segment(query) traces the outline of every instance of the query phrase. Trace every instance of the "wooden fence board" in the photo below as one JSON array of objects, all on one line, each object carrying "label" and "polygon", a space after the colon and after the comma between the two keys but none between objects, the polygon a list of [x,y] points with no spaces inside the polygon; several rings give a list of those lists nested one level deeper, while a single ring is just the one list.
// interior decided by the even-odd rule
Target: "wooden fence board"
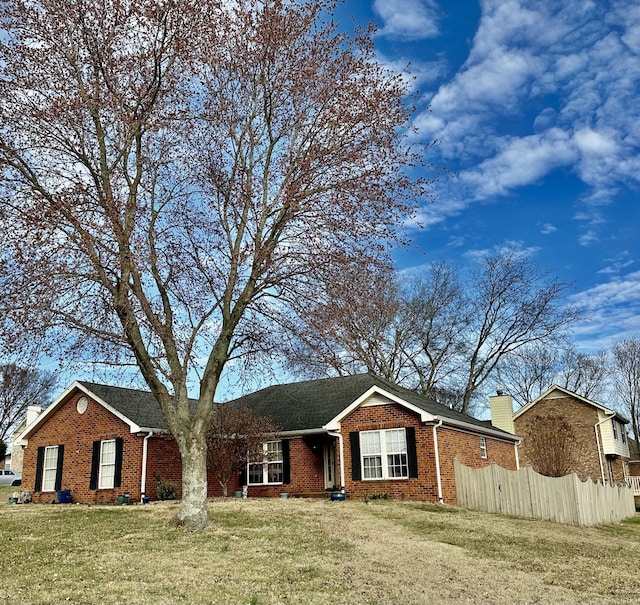
[{"label": "wooden fence board", "polygon": [[591,481],[581,482],[576,473],[558,478],[546,477],[536,473],[530,466],[513,472],[500,467],[495,463],[480,469],[472,469],[454,460],[454,467],[458,505],[488,512],[521,517],[534,518],[585,526],[618,522],[635,514],[633,490],[627,486],[611,486]]}]

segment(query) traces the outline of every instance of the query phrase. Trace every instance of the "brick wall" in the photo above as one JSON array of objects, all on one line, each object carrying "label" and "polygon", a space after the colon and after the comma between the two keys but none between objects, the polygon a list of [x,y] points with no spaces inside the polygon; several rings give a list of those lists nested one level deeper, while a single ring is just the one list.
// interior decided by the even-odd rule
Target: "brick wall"
[{"label": "brick wall", "polygon": [[[142,438],[130,433],[128,425],[109,412],[104,407],[90,399],[86,411],[80,415],[76,408],[76,402],[84,394],[77,392],[55,410],[29,439],[28,445],[24,450],[22,489],[34,491],[38,447],[64,445],[64,457],[61,490],[71,490],[72,501],[90,503],[114,502],[118,496],[128,491],[133,499],[140,499],[140,476],[142,456]],[[123,458],[121,487],[114,489],[90,490],[91,466],[94,440],[114,440],[117,436],[123,438]],[[33,491],[32,498],[34,502],[52,502],[56,500],[56,492]]]},{"label": "brick wall", "polygon": [[289,484],[279,485],[249,486],[248,491],[249,496],[256,497],[272,497],[284,492],[295,495],[318,493],[325,491],[324,478],[324,454],[323,447],[325,439],[298,437],[289,440],[290,462],[290,470],[291,480]]},{"label": "brick wall", "polygon": [[445,426],[437,428],[441,471],[441,478],[444,502],[453,503],[457,502],[456,495],[455,480],[453,464],[454,459],[471,468],[482,468],[488,466],[493,462],[508,470],[516,470],[515,447],[513,443],[491,438],[485,436],[486,452],[486,458],[482,457],[480,446],[481,436]]},{"label": "brick wall", "polygon": [[[567,396],[545,399],[541,400],[520,416],[514,420],[516,433],[524,439],[520,448],[521,465],[531,464],[530,451],[530,442],[526,437],[537,431],[544,431],[547,424],[539,421],[536,417],[551,415],[556,416],[563,416],[573,429],[573,439],[577,456],[574,462],[573,469],[582,481],[589,479],[598,480],[602,477],[600,460],[594,427],[599,420],[597,409],[573,397]],[[615,482],[624,482],[624,471],[623,460],[619,458],[611,461]],[[602,454],[602,463],[604,467],[605,478],[608,478],[607,461]]]},{"label": "brick wall", "polygon": [[[387,494],[388,497],[438,502],[438,492],[433,433],[433,427],[422,424],[418,415],[397,404],[392,405],[360,407],[341,422],[341,429],[344,436],[345,448],[346,488],[350,497],[370,497],[377,494]],[[353,431],[375,430],[410,427],[415,427],[418,473],[418,478],[386,480],[367,480],[353,481],[351,471],[352,458],[348,434]],[[476,468],[487,465],[494,461],[506,468],[515,469],[515,451],[513,443],[506,442],[486,437],[487,451],[487,459],[481,459],[479,447],[479,436],[474,434],[445,427],[437,427],[437,435],[444,503],[456,504],[456,500],[453,461],[456,457],[466,465]]]}]

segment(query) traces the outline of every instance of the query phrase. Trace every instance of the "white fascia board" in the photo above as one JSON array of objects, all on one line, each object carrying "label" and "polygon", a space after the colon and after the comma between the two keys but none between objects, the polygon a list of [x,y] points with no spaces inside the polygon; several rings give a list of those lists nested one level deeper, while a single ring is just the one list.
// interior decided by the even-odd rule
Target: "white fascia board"
[{"label": "white fascia board", "polygon": [[87,395],[129,426],[130,433],[135,433],[143,431],[143,430],[147,432],[154,429],[144,429],[135,423],[130,419],[93,393],[88,389],[78,383],[77,384],[79,389],[83,391]]},{"label": "white fascia board", "polygon": [[18,437],[17,442],[21,445],[26,445],[30,434],[39,426],[45,422],[52,414],[69,396],[76,389],[82,392],[104,407],[128,425],[132,434],[144,430],[128,418],[95,395],[78,381],[74,381],[70,386],[39,415],[34,420]]},{"label": "white fascia board", "polygon": [[445,416],[440,416],[435,418],[442,421],[443,426],[448,425],[456,427],[466,431],[489,436],[505,441],[514,442],[518,444],[522,441],[521,437],[500,431],[495,430],[481,426],[449,418]]},{"label": "white fascia board", "polygon": [[379,387],[374,385],[335,417],[322,428],[328,431],[340,431],[340,422],[373,395],[376,394],[384,397],[401,406],[414,412],[420,416],[421,421],[426,423],[434,421],[436,417],[422,409],[410,403],[399,397],[394,395]]}]

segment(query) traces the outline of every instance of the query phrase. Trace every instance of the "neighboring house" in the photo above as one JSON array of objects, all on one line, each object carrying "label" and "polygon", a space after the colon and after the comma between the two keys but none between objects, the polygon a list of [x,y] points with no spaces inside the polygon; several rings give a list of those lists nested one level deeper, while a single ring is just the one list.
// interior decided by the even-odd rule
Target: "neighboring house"
[{"label": "neighboring house", "polygon": [[[475,468],[495,462],[509,470],[518,468],[518,436],[438,404],[418,394],[367,374],[273,386],[225,404],[250,406],[256,413],[270,416],[281,429],[280,435],[264,444],[265,458],[262,463],[248,465],[231,490],[247,484],[249,496],[275,496],[283,492],[293,495],[309,495],[342,490],[350,497],[371,497],[384,494],[389,497],[456,503],[453,459]],[[108,502],[127,491],[134,500],[144,493],[154,499],[157,477],[172,479],[180,488],[180,462],[175,441],[168,435],[158,407],[150,393],[77,381],[20,435],[24,446],[23,489],[33,489],[33,501],[51,502],[59,490],[70,490],[75,502]],[[213,476],[209,476],[209,496],[222,494]]]},{"label": "neighboring house", "polygon": [[[33,423],[42,410],[41,406],[33,405],[27,407],[27,409],[25,417],[12,432],[11,439],[11,453],[8,455],[11,469],[15,472],[21,473],[23,466],[23,449],[18,440],[28,425]],[[6,464],[5,463],[5,468],[9,468]]]},{"label": "neighboring house", "polygon": [[572,468],[583,481],[589,478],[603,482],[620,484],[624,483],[628,473],[628,463],[630,456],[626,425],[630,422],[614,410],[579,395],[564,388],[554,385],[547,391],[517,411],[513,417],[515,432],[523,439],[520,448],[520,460],[523,465],[531,463],[535,471],[536,454],[531,450],[535,441],[532,436],[536,434],[553,432],[559,422],[564,420],[570,428],[570,435],[573,443]]}]

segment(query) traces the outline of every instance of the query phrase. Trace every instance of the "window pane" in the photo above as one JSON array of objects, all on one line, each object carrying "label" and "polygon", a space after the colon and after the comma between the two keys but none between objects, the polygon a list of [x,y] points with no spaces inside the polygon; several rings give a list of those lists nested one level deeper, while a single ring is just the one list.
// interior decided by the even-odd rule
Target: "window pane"
[{"label": "window pane", "polygon": [[280,441],[266,443],[266,452],[267,460],[273,462],[282,462],[283,458],[282,449],[282,442]]},{"label": "window pane", "polygon": [[387,456],[388,472],[388,476],[391,478],[408,478],[408,462],[406,452],[401,454],[392,454]]},{"label": "window pane", "polygon": [[101,452],[99,476],[98,489],[111,489],[114,487],[115,467],[115,440],[110,440],[101,442]]},{"label": "window pane", "polygon": [[262,463],[258,464],[250,464],[249,467],[248,480],[249,484],[259,484],[263,483],[263,464]]},{"label": "window pane", "polygon": [[388,453],[407,453],[406,438],[406,433],[405,429],[386,430],[386,445]]},{"label": "window pane", "polygon": [[115,445],[115,440],[111,440],[102,442],[101,447],[101,460],[102,464],[115,464],[115,454],[116,450]]},{"label": "window pane", "polygon": [[281,461],[276,463],[268,463],[268,483],[282,483],[283,479],[283,465]]},{"label": "window pane", "polygon": [[51,446],[45,448],[43,468],[42,491],[54,491],[55,487],[55,480],[57,472],[58,450],[58,446]]},{"label": "window pane", "polygon": [[380,436],[380,431],[368,431],[366,432],[361,432],[360,437],[361,451],[363,456],[367,456],[379,454],[381,453]]},{"label": "window pane", "polygon": [[365,479],[382,478],[382,456],[364,456],[363,459],[363,475]]}]

